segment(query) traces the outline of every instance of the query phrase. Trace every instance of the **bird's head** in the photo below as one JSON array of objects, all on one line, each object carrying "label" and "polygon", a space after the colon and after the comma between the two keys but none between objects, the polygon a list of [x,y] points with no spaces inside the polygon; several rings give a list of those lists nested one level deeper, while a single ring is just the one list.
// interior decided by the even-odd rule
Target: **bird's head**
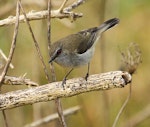
[{"label": "bird's head", "polygon": [[[50,58],[49,63],[53,62],[56,58],[59,57],[59,55],[62,53],[62,47],[56,47],[56,46],[52,47],[51,52],[50,52],[50,56],[52,57]],[[53,48],[55,48],[53,49]]]}]

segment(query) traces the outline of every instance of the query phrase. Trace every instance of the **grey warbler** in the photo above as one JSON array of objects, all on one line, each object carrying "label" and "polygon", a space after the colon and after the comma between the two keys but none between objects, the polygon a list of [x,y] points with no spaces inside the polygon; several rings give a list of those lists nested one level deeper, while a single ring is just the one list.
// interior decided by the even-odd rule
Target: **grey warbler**
[{"label": "grey warbler", "polygon": [[65,76],[62,83],[63,88],[66,81],[66,79],[71,72],[74,68],[83,65],[88,65],[88,70],[85,77],[86,81],[89,75],[89,71],[90,61],[94,53],[95,45],[97,41],[100,37],[103,32],[119,23],[119,19],[118,18],[115,18],[107,20],[98,27],[88,28],[90,29],[83,30],[77,33],[69,35],[57,41],[51,45],[50,54],[50,58],[49,63],[53,62],[53,61],[62,66],[66,67],[70,67],[71,69]]}]

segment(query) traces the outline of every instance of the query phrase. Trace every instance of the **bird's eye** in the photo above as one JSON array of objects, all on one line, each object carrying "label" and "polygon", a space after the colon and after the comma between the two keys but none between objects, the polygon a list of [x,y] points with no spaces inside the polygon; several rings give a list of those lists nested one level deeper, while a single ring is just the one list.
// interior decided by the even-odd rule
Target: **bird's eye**
[{"label": "bird's eye", "polygon": [[58,49],[57,51],[57,55],[59,55],[62,51],[62,49]]}]

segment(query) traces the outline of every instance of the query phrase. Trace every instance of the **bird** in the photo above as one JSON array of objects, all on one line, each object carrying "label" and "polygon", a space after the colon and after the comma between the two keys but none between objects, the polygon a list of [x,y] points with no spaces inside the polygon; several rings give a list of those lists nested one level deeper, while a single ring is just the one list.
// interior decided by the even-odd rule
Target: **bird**
[{"label": "bird", "polygon": [[93,27],[88,29],[82,30],[74,34],[71,34],[55,42],[51,45],[50,54],[50,58],[49,63],[55,62],[60,65],[64,67],[68,67],[71,68],[70,70],[65,76],[62,82],[63,89],[67,78],[74,68],[79,67],[84,65],[88,65],[88,69],[85,78],[85,80],[87,80],[89,75],[90,61],[93,56],[95,49],[96,42],[97,42],[100,37],[101,37],[102,33],[119,23],[119,19],[117,18],[113,18],[106,21],[99,26],[97,27]]}]

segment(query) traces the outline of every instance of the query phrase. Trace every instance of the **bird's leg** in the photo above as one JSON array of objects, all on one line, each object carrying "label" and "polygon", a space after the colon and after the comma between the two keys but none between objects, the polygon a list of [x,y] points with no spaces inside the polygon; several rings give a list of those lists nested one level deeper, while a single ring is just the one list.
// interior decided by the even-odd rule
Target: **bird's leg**
[{"label": "bird's leg", "polygon": [[69,75],[73,70],[73,68],[71,68],[71,70],[67,73],[63,79],[62,83],[63,89],[65,89],[64,87],[64,83],[65,85],[66,83],[67,78]]},{"label": "bird's leg", "polygon": [[87,78],[89,77],[89,75],[90,63],[88,63],[88,70],[86,74],[85,79],[87,82]]}]

